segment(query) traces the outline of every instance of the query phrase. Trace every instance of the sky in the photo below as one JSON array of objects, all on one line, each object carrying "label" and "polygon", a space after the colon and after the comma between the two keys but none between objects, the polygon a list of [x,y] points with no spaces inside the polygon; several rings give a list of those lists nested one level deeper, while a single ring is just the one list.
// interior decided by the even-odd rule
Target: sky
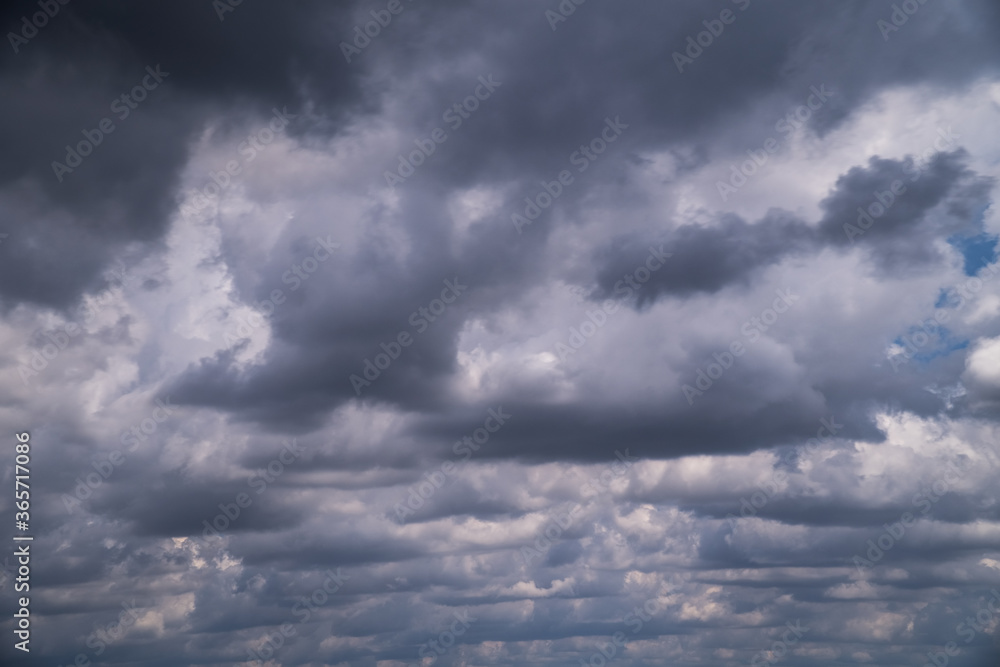
[{"label": "sky", "polygon": [[696,1],[486,0],[152,0],[18,0],[0,8],[0,333],[0,422],[3,426],[0,660],[4,665],[445,667],[498,665],[991,667],[1000,663],[1000,221],[994,201],[1000,176],[1000,6],[992,0],[706,0]]}]

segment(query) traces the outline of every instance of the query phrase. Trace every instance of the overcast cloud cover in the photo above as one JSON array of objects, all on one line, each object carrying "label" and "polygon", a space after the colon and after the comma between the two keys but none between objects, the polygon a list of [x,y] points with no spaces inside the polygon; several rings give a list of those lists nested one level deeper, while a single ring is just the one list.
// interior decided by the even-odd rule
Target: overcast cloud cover
[{"label": "overcast cloud cover", "polygon": [[[38,0],[4,3],[0,22],[0,366],[0,421],[3,425],[0,662],[5,665],[231,666],[588,665],[997,666],[1000,662],[1000,222],[1000,5],[994,0],[709,0],[680,2],[587,0],[294,0]],[[30,432],[30,653],[15,648],[17,593],[15,443]]]}]

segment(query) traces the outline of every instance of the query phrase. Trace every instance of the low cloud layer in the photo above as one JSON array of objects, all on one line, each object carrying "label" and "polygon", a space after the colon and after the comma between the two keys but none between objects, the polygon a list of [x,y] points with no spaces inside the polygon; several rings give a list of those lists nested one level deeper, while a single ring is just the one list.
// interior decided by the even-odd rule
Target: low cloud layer
[{"label": "low cloud layer", "polygon": [[[731,2],[617,5],[596,2],[283,3],[181,2],[136,6],[51,1],[5,6],[6,52],[0,59],[0,85],[14,102],[0,111],[0,328],[3,412],[12,453],[19,433],[30,433],[30,531],[17,529],[15,498],[0,500],[10,538],[30,532],[30,653],[15,647],[16,618],[3,621],[3,664],[186,665],[810,665],[995,665],[1000,653],[999,371],[1000,269],[996,263],[1000,13],[993,2]],[[19,608],[16,545],[0,555],[0,595]],[[14,452],[0,463],[9,489],[19,473]]]}]

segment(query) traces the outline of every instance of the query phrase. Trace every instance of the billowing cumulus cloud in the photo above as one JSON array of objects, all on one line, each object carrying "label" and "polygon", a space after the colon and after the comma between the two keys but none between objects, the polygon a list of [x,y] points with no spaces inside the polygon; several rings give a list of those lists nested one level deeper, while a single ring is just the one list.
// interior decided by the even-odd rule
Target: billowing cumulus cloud
[{"label": "billowing cumulus cloud", "polygon": [[[30,594],[30,635],[17,636],[18,618],[3,620],[3,665],[519,665],[994,665],[1000,655],[1000,446],[1000,276],[995,198],[1000,158],[1000,12],[992,2],[636,2],[268,2],[80,3],[43,0],[5,5],[0,136],[0,402],[9,445],[0,467],[9,490],[17,484],[17,433],[29,441],[29,528],[18,529],[16,498],[0,499],[7,526],[0,592],[15,611]],[[31,534],[29,584],[14,552]]]}]

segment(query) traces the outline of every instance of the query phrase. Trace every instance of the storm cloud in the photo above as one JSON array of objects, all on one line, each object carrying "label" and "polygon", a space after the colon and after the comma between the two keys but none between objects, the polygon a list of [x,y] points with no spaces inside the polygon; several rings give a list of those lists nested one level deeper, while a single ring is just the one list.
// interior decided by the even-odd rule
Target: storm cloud
[{"label": "storm cloud", "polygon": [[[30,593],[30,651],[18,650],[13,616],[4,621],[3,664],[188,665],[602,665],[993,665],[1000,656],[1000,514],[996,480],[1000,465],[1000,272],[994,199],[1000,161],[1000,7],[986,0],[628,2],[571,1],[159,2],[140,4],[39,0],[4,5],[0,124],[0,404],[10,447],[30,433],[30,529],[17,529],[15,498],[0,499],[9,537],[31,533],[30,590],[20,588],[14,547],[1,554],[0,591],[16,610]],[[8,489],[22,475],[11,452],[0,464]]]}]

